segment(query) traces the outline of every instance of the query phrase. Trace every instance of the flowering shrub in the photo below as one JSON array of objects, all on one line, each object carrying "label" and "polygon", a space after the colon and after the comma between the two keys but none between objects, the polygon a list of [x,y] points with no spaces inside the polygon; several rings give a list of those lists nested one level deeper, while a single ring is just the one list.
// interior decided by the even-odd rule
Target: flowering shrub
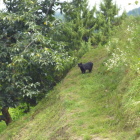
[{"label": "flowering shrub", "polygon": [[140,73],[140,65],[139,50],[139,46],[140,42],[139,41],[140,27],[137,20],[134,20],[133,23],[128,24],[130,25],[121,25],[126,27],[124,31],[119,32],[118,36],[119,36],[118,38],[114,38],[110,39],[110,40],[105,46],[106,49],[110,55],[110,57],[105,63],[106,67],[107,65],[107,70],[109,70],[119,66],[122,65],[128,66],[135,71],[135,72]]}]

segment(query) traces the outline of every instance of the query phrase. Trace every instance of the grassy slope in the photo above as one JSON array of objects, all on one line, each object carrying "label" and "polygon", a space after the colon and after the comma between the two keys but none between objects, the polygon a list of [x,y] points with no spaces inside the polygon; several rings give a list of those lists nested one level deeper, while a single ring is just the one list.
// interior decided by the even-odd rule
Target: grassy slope
[{"label": "grassy slope", "polygon": [[[132,86],[135,92],[134,83],[139,81],[139,76],[130,69],[130,67],[122,65],[114,69],[108,71],[107,68],[104,64],[110,57],[110,53],[108,53],[104,46],[100,47],[92,50],[84,55],[80,61],[85,62],[90,61],[94,61],[94,67],[92,73],[81,74],[80,69],[76,66],[70,70],[66,77],[53,89],[43,101],[33,109],[32,112],[22,118],[16,122],[10,125],[6,130],[1,133],[0,140],[6,140],[10,139],[15,140],[88,140],[92,139],[99,140],[139,140],[140,132],[139,111],[139,102],[134,106],[126,101],[130,100],[130,96],[133,92],[130,91]],[[121,28],[121,36],[118,32],[115,37],[122,39],[125,34],[125,25],[124,23],[123,32]],[[135,96],[132,96],[133,100],[140,100],[138,92]],[[123,42],[128,38],[123,38]],[[120,48],[124,45],[120,44]]]}]

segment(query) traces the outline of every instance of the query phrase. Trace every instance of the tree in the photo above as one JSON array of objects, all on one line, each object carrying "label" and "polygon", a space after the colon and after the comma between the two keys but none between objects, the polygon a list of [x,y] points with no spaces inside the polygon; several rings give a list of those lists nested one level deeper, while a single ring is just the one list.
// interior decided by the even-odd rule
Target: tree
[{"label": "tree", "polygon": [[[53,7],[55,5],[55,1],[50,2],[46,4],[47,0],[39,2],[35,0],[31,1],[17,0],[5,0],[7,11],[0,13],[0,35],[0,72],[0,105],[2,108],[2,114],[3,114],[0,118],[5,121],[7,125],[11,122],[10,114],[8,112],[9,107],[15,107],[22,102],[26,102],[28,105],[37,104],[38,101],[43,98],[48,91],[53,88],[56,82],[60,80],[64,71],[69,67],[70,67],[74,60],[74,57],[69,56],[69,55],[65,50],[63,44],[52,39],[52,34],[51,30],[55,28],[55,23],[52,27],[45,22],[52,23],[56,20],[53,16],[54,12]],[[59,79],[57,79],[59,75]]]},{"label": "tree", "polygon": [[3,107],[2,110],[1,110],[3,115],[0,115],[0,121],[3,121],[1,120],[5,121],[6,125],[10,125],[8,124],[12,122],[12,119],[8,111],[9,107]]},{"label": "tree", "polygon": [[[11,121],[10,115],[8,112],[9,107],[15,107],[23,102],[27,103],[28,109],[30,105],[36,105],[40,99],[42,99],[55,85],[58,82],[62,79],[78,58],[82,56],[88,49],[91,45],[91,38],[96,38],[96,35],[102,33],[102,36],[106,37],[109,33],[108,31],[112,26],[112,25],[115,20],[112,16],[116,14],[105,14],[107,9],[102,8],[104,12],[102,12],[95,16],[96,12],[96,7],[93,7],[93,9],[89,10],[87,0],[74,0],[68,4],[67,2],[61,3],[61,10],[65,17],[65,21],[62,21],[54,17],[55,10],[54,6],[60,4],[58,1],[52,0],[53,1],[47,0],[38,1],[36,0],[29,1],[23,0],[4,0],[7,8],[7,11],[0,12],[0,107],[2,107],[2,115],[0,116],[0,120],[4,120],[8,126]],[[108,29],[108,25],[110,25]]]},{"label": "tree", "polygon": [[121,10],[117,7],[116,3],[114,4],[112,0],[102,0],[104,1],[100,3],[100,10],[101,11],[97,12],[97,19],[98,25],[97,29],[99,33],[100,38],[99,41],[102,41],[104,43],[106,42],[111,34],[111,33],[113,30],[113,26],[118,19],[117,17],[118,15],[119,10]]},{"label": "tree", "polygon": [[[65,21],[63,24],[58,27],[55,38],[58,36],[60,36],[59,39],[59,40],[63,41],[65,40],[66,47],[65,47],[67,51],[74,55],[79,57],[82,56],[91,44],[90,39],[93,35],[94,31],[96,27],[96,19],[94,16],[96,11],[96,7],[93,7],[93,9],[89,9],[87,0],[77,1],[78,0],[74,0],[69,3],[67,2],[62,3],[61,11],[65,18],[66,23]],[[61,34],[61,37],[60,35]]]}]

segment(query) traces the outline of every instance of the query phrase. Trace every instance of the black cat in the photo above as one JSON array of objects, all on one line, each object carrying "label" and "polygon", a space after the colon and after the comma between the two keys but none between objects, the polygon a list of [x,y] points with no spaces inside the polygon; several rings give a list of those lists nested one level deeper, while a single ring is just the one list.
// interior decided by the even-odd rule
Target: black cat
[{"label": "black cat", "polygon": [[89,63],[81,64],[83,63],[78,63],[78,67],[80,67],[82,73],[84,74],[86,71],[87,70],[89,70],[90,73],[92,71],[93,63],[91,62],[87,62]]}]

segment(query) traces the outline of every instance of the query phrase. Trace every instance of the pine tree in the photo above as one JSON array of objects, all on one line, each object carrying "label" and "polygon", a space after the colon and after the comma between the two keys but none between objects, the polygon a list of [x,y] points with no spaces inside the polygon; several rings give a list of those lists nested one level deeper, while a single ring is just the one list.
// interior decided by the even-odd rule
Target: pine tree
[{"label": "pine tree", "polygon": [[113,3],[113,0],[102,0],[104,1],[100,3],[100,10],[97,14],[98,29],[97,27],[97,29],[100,34],[101,34],[99,42],[100,41],[102,41],[104,43],[108,40],[109,36],[110,36],[113,29],[113,26],[116,21],[119,10],[119,9],[116,4],[117,3]]},{"label": "pine tree", "polygon": [[109,19],[112,23],[114,20],[116,15],[117,17],[119,10],[119,9],[116,4],[117,3],[113,4],[113,0],[103,0],[103,2],[101,2],[100,7],[101,12],[104,17],[104,18],[107,24],[109,21]]},{"label": "pine tree", "polygon": [[[86,51],[86,47],[89,45],[85,45],[85,41],[86,42],[90,43],[90,39],[93,35],[96,25],[96,20],[94,16],[96,11],[96,9],[94,6],[92,10],[89,9],[88,5],[88,1],[86,0],[73,0],[72,2],[68,3],[65,2],[62,6],[62,8],[61,10],[65,17],[65,21],[66,21],[63,26],[58,29],[62,28],[61,29],[61,38],[60,36],[59,40],[63,41],[65,40],[67,47],[67,49],[72,51],[73,52],[77,51],[75,55],[77,55],[79,51],[80,52],[85,49]],[[58,33],[59,35],[59,32]]]}]

